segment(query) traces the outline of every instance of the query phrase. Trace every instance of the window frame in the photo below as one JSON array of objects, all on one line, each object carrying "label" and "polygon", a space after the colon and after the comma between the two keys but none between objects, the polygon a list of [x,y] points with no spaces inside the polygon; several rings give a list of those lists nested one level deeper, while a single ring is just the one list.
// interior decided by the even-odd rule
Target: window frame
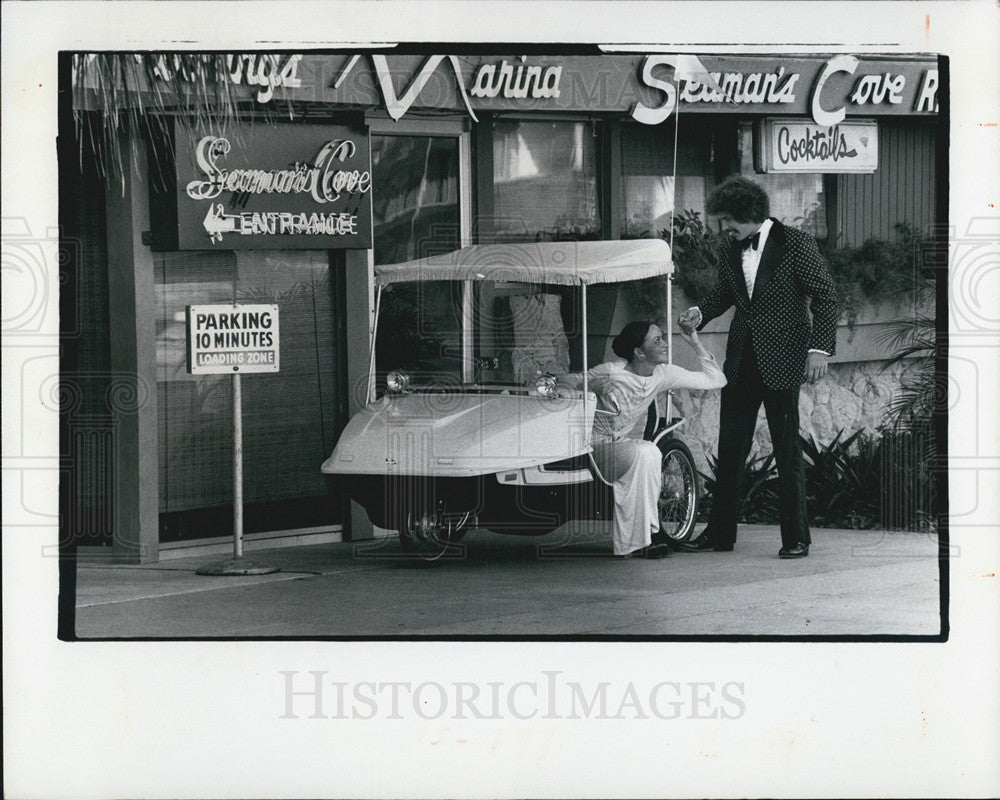
[{"label": "window frame", "polygon": [[[447,138],[456,139],[458,143],[459,163],[458,187],[459,213],[459,243],[462,248],[472,243],[472,188],[473,174],[471,136],[467,119],[463,117],[410,117],[396,121],[384,116],[366,115],[365,122],[368,127],[369,139],[373,136],[399,136]],[[474,300],[472,283],[466,280],[462,290],[462,383],[472,382],[474,373],[473,323]],[[374,326],[375,299],[374,264],[374,247],[367,249],[369,313],[369,347],[374,350],[375,343],[371,336]]]},{"label": "window frame", "polygon": [[557,112],[529,113],[507,112],[481,113],[476,132],[476,196],[477,200],[476,243],[491,243],[495,241],[495,233],[491,221],[494,216],[493,123],[499,121],[588,123],[594,125],[597,205],[599,216],[599,233],[601,241],[616,239],[613,209],[619,202],[616,197],[616,187],[620,185],[621,175],[615,175],[614,164],[620,165],[620,154],[615,154],[610,145],[620,127],[618,117],[581,113]]}]

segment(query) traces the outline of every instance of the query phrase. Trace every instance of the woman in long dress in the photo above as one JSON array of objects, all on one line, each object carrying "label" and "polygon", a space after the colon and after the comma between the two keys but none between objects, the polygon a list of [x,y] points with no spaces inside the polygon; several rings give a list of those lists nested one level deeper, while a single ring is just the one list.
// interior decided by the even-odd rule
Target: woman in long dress
[{"label": "woman in long dress", "polygon": [[[630,322],[613,341],[612,349],[621,360],[603,363],[588,371],[588,383],[599,399],[592,434],[594,460],[605,479],[612,483],[614,495],[613,548],[616,556],[636,555],[660,559],[671,552],[665,544],[653,544],[652,536],[660,531],[657,504],[661,486],[661,453],[656,445],[642,438],[648,408],[658,394],[675,389],[720,389],[726,385],[726,379],[714,356],[700,342],[696,331],[682,329],[681,336],[695,351],[701,363],[702,371],[690,371],[669,363],[667,344],[660,327],[650,322]],[[582,385],[582,375],[567,376],[560,378],[560,384],[579,389]]]}]

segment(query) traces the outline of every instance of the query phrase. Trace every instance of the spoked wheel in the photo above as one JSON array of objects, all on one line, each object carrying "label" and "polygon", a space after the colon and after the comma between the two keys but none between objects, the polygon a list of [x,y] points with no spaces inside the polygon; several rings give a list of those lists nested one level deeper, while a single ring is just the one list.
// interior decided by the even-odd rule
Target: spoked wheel
[{"label": "spoked wheel", "polygon": [[446,515],[443,503],[439,503],[436,510],[414,509],[403,514],[398,527],[401,547],[404,553],[415,557],[425,562],[433,562],[447,558],[453,559],[461,556],[465,549],[457,544],[466,532],[463,526],[468,518],[468,514],[457,517]]},{"label": "spoked wheel", "polygon": [[684,542],[690,538],[694,530],[698,498],[698,486],[694,460],[688,448],[679,440],[667,437],[657,443],[661,451],[662,477],[661,487],[658,503],[658,512],[661,532],[673,541]]}]

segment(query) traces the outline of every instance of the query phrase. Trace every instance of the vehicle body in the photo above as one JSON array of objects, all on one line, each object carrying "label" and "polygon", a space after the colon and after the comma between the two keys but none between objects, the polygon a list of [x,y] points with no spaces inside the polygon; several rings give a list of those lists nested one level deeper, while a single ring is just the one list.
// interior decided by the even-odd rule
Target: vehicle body
[{"label": "vehicle body", "polygon": [[[485,316],[465,301],[462,306],[460,375],[439,372],[410,383],[397,371],[376,375],[376,347],[372,348],[365,406],[349,420],[333,452],[321,468],[364,508],[373,525],[398,530],[403,549],[432,561],[448,554],[467,529],[479,527],[500,533],[545,534],[570,519],[609,517],[612,507],[612,491],[592,458],[591,431],[598,400],[588,388],[585,368],[582,390],[557,389],[555,380],[538,366],[568,365],[563,342],[551,327],[537,335],[528,332],[528,347],[512,347],[520,359],[513,369],[517,379],[497,382],[482,380],[482,372],[499,370],[497,356],[473,352]],[[581,306],[574,340],[582,349],[581,365],[588,365],[587,287],[672,274],[669,246],[661,240],[475,245],[442,255],[375,268],[376,304],[373,343],[377,336],[384,291],[404,281],[456,281],[467,290],[485,282],[508,291],[528,291],[527,300],[509,301],[521,317],[514,322],[524,328],[531,314],[523,310],[557,306],[550,300],[561,287],[571,287]],[[669,417],[669,397],[652,409],[645,433],[663,452],[663,487],[660,500],[661,531],[678,542],[691,537],[696,512],[697,480],[691,453],[673,433],[684,421]],[[380,379],[387,388],[377,397]]]}]

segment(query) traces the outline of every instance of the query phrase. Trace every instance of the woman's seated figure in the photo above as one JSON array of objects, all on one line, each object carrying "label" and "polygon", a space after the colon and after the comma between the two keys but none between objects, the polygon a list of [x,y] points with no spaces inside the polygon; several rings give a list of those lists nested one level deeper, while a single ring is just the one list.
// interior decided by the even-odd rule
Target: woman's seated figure
[{"label": "woman's seated figure", "polygon": [[[661,455],[657,446],[642,438],[648,408],[657,396],[674,389],[721,389],[727,382],[715,358],[700,342],[696,330],[679,334],[695,351],[701,363],[702,371],[690,371],[669,363],[667,343],[659,326],[649,322],[631,322],[613,339],[612,348],[620,360],[603,363],[588,371],[588,389],[597,395],[598,403],[593,425],[592,440],[594,460],[605,479],[612,483],[614,494],[613,545],[615,556],[634,554],[659,559],[670,554],[666,544],[653,544],[653,535],[659,532],[657,504],[661,486]],[[568,388],[582,389],[582,375],[564,375],[559,378],[559,384]]]}]

